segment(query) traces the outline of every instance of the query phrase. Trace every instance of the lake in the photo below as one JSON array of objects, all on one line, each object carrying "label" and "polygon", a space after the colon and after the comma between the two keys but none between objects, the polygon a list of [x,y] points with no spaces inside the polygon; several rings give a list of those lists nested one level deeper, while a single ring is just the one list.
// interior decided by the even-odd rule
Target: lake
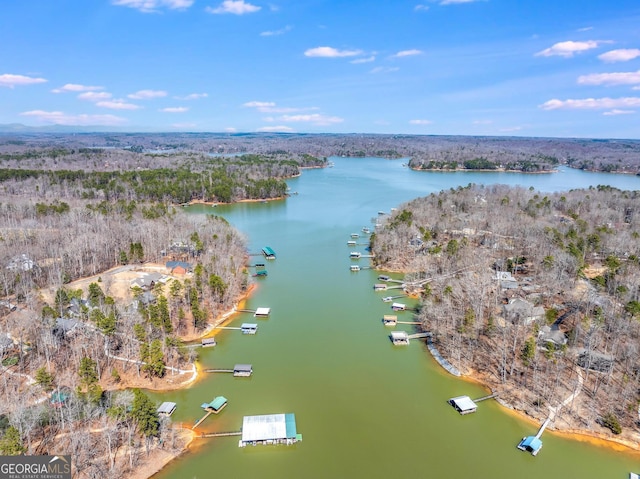
[{"label": "lake", "polygon": [[[231,326],[238,326],[243,322],[258,322],[258,332],[254,337],[232,330],[221,331],[215,348],[201,349],[200,364],[206,368],[227,368],[239,363],[252,363],[254,372],[251,378],[235,378],[230,374],[207,374],[186,390],[152,394],[154,401],[174,401],[179,405],[171,419],[191,425],[202,415],[201,404],[220,394],[228,398],[228,406],[218,415],[212,415],[200,426],[199,431],[240,431],[244,415],[294,413],[303,441],[291,446],[262,446],[238,448],[238,437],[195,439],[192,450],[165,468],[156,478],[356,478],[532,478],[626,478],[629,471],[640,469],[640,455],[625,454],[556,436],[547,430],[542,437],[545,445],[536,458],[515,448],[522,437],[537,432],[537,426],[511,415],[491,400],[480,403],[477,413],[461,417],[445,401],[460,394],[479,398],[487,393],[482,387],[448,375],[432,358],[421,340],[412,340],[410,346],[392,346],[381,316],[391,313],[390,304],[380,300],[390,292],[373,292],[379,271],[366,269],[351,273],[350,264],[368,265],[367,259],[351,260],[348,252],[364,250],[367,239],[360,229],[372,227],[378,214],[419,196],[471,183],[520,185],[548,192],[606,184],[623,189],[640,189],[640,177],[593,173],[563,168],[553,174],[415,172],[401,165],[407,160],[331,158],[336,167],[304,171],[300,177],[288,181],[291,191],[299,193],[281,201],[217,206],[194,205],[188,208],[189,213],[221,215],[248,237],[250,253],[258,253],[263,246],[271,246],[278,255],[274,262],[251,256],[250,262],[266,262],[267,278],[257,278],[258,287],[247,303],[246,308],[271,307],[270,318],[256,320],[248,313],[237,314]],[[355,249],[346,245],[351,233],[360,232]],[[398,313],[401,320],[411,320],[410,312]],[[411,325],[400,325],[396,328],[411,331]]]}]

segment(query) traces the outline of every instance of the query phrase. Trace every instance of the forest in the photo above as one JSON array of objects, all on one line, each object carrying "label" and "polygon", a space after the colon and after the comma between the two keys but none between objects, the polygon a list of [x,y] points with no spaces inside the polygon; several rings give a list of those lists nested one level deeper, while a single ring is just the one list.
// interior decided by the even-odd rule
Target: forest
[{"label": "forest", "polygon": [[[376,267],[406,272],[405,290],[421,297],[417,315],[423,330],[432,332],[432,345],[462,373],[479,379],[498,395],[500,401],[539,420],[558,414],[554,426],[566,430],[581,430],[637,442],[640,389],[640,193],[604,187],[549,194],[521,188],[471,185],[421,197],[398,207],[392,215],[384,217],[371,240]],[[572,397],[571,403],[560,406],[566,397]]]}]

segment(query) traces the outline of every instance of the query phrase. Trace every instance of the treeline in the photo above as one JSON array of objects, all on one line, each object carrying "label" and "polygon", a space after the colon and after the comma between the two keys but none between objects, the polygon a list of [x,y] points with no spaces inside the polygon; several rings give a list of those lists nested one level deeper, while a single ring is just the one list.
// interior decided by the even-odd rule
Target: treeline
[{"label": "treeline", "polygon": [[474,372],[509,404],[542,420],[548,416],[550,407],[556,407],[577,388],[581,376],[584,382],[580,396],[560,411],[556,427],[620,433],[638,440],[637,409],[640,402],[640,352],[637,347],[640,336],[640,192],[621,191],[607,186],[547,195],[530,189],[471,185],[417,199],[399,207],[373,235],[372,242],[377,267],[409,272],[405,279],[409,289],[422,297],[418,317],[425,329],[434,333],[434,342],[440,352],[461,370]]},{"label": "treeline", "polygon": [[[100,199],[111,201],[122,199],[142,201],[184,203],[194,200],[209,202],[233,202],[246,199],[266,199],[284,197],[288,188],[284,179],[300,174],[298,162],[288,160],[276,160],[256,155],[244,155],[239,157],[221,159],[191,160],[182,166],[128,169],[105,171],[95,171],[88,167],[84,169],[52,169],[0,168],[0,185],[7,194],[23,196],[29,195],[34,197]],[[325,162],[305,156],[303,165],[321,165]]]}]

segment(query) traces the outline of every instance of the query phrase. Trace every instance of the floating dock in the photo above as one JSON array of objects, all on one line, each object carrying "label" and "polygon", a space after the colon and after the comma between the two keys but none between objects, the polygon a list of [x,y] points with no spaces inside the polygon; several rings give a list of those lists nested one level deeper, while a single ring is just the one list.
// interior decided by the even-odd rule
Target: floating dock
[{"label": "floating dock", "polygon": [[350,246],[356,246],[356,241],[354,240],[349,240],[351,241],[347,241],[347,245]]},{"label": "floating dock", "polygon": [[206,419],[212,414],[217,414],[227,406],[228,400],[223,396],[218,396],[209,403],[204,403],[200,406],[206,411],[206,414],[196,422],[192,428],[193,430],[197,427]]},{"label": "floating dock", "polygon": [[285,444],[290,445],[302,441],[302,435],[297,432],[295,417],[294,413],[288,413],[284,414],[278,414],[251,416],[244,416],[241,437],[239,443],[239,447],[244,447],[248,445],[260,445]]},{"label": "floating dock", "polygon": [[243,323],[240,329],[243,334],[249,334],[253,335],[256,334],[258,326],[256,323]]},{"label": "floating dock", "polygon": [[382,320],[384,325],[387,326],[395,326],[397,323],[397,316],[395,315],[384,315]]},{"label": "floating dock", "polygon": [[387,289],[387,285],[384,283],[376,283],[373,288],[375,292],[376,291],[384,291]]},{"label": "floating dock", "polygon": [[362,268],[358,265],[351,265],[350,267],[350,271],[355,272],[362,270],[360,269]]},{"label": "floating dock", "polygon": [[448,400],[448,403],[454,407],[461,415],[464,415],[476,412],[477,408],[477,404],[468,396],[458,396]]},{"label": "floating dock", "polygon": [[251,276],[256,277],[264,277],[268,276],[268,274],[267,270],[263,269],[259,270],[258,270]]},{"label": "floating dock", "polygon": [[404,331],[393,331],[390,335],[391,342],[395,345],[408,345],[409,343],[409,339],[408,334]]},{"label": "floating dock", "polygon": [[265,257],[267,259],[276,259],[276,254],[274,250],[270,247],[268,246],[266,246],[262,248],[262,253]]},{"label": "floating dock", "polygon": [[215,338],[205,338],[201,340],[201,346],[204,347],[212,347],[217,345]]},{"label": "floating dock", "polygon": [[361,253],[356,251],[353,251],[352,253],[351,251],[349,257],[352,259],[359,259],[361,257]]},{"label": "floating dock", "polygon": [[398,303],[394,302],[391,306],[391,309],[395,311],[405,311],[406,309],[406,305],[402,303]]},{"label": "floating dock", "polygon": [[157,410],[157,414],[164,416],[171,416],[175,410],[177,406],[176,403],[172,402],[163,402]]},{"label": "floating dock", "polygon": [[269,317],[270,313],[270,308],[266,307],[259,307],[255,310],[254,315],[254,317],[262,318],[266,318]]},{"label": "floating dock", "polygon": [[523,451],[529,452],[535,457],[541,449],[543,444],[540,438],[542,434],[550,422],[551,418],[547,418],[541,426],[538,432],[535,436],[528,436],[523,438],[518,445],[517,448]]},{"label": "floating dock", "polygon": [[236,364],[233,369],[227,368],[221,368],[207,369],[203,372],[210,373],[233,373],[234,377],[248,377],[252,375],[252,364]]}]

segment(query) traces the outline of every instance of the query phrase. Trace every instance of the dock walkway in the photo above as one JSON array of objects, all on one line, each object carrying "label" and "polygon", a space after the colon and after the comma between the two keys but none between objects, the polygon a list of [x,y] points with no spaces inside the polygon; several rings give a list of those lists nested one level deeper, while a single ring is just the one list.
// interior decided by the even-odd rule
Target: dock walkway
[{"label": "dock walkway", "polygon": [[230,432],[222,432],[204,433],[199,436],[201,438],[224,437],[234,436],[238,436],[242,435],[242,431],[234,431]]}]

